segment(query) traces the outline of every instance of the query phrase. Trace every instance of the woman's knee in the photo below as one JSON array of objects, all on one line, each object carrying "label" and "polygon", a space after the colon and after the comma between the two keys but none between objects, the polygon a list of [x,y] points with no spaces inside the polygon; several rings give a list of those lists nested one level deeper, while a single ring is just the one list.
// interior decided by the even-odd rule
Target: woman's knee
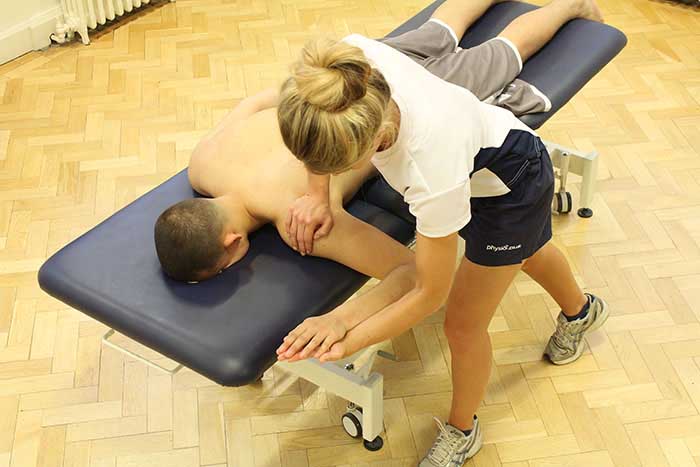
[{"label": "woman's knee", "polygon": [[460,328],[450,327],[446,324],[444,328],[444,331],[451,349],[459,348],[468,351],[488,345],[490,337],[489,337],[487,329],[481,327],[477,328]]},{"label": "woman's knee", "polygon": [[450,342],[456,342],[467,343],[476,341],[488,336],[488,329],[489,321],[485,320],[476,320],[452,315],[448,315],[445,320],[443,327],[444,334]]},{"label": "woman's knee", "polygon": [[456,293],[453,292],[447,301],[446,315],[443,327],[444,332],[448,340],[460,341],[469,340],[473,340],[478,336],[483,336],[488,334],[488,327],[495,308],[492,311],[490,306],[484,307],[469,298],[468,294]]}]

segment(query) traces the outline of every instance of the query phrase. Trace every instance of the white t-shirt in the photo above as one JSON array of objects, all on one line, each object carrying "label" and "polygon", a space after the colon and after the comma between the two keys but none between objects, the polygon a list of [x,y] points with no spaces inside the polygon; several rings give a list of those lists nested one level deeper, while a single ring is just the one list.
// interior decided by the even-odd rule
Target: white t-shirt
[{"label": "white t-shirt", "polygon": [[512,129],[534,132],[507,110],[480,102],[470,91],[439,78],[405,55],[389,46],[357,34],[345,37],[343,41],[362,49],[371,64],[381,72],[389,84],[394,99],[401,113],[401,121],[398,139],[389,149],[375,154],[371,160],[390,185],[404,197],[417,221],[417,232],[428,237],[443,237],[462,229],[471,220],[470,197],[498,196],[510,192],[504,182],[488,169],[482,168],[470,176],[474,168],[474,159],[482,148],[499,148]]}]

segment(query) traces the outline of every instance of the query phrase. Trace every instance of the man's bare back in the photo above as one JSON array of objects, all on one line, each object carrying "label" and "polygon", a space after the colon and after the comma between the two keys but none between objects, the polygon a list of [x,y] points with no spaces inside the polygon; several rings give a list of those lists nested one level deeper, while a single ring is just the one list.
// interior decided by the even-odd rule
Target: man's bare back
[{"label": "man's bare back", "polygon": [[[188,171],[191,186],[198,192],[215,199],[228,198],[236,199],[237,203],[221,205],[230,207],[229,216],[238,217],[243,209],[255,219],[246,232],[235,232],[245,235],[267,223],[274,223],[282,239],[291,246],[285,225],[289,205],[305,193],[307,186],[307,174],[303,164],[292,155],[284,144],[279,129],[275,106],[243,113],[238,107],[228,114],[199,144],[192,154]],[[399,265],[413,263],[413,253],[408,249],[385,234],[346,212],[342,207],[357,191],[362,184],[376,172],[370,161],[358,168],[333,177],[330,184],[330,202],[335,224],[330,233],[314,242],[312,255],[332,259],[371,277],[383,278]]]},{"label": "man's bare back", "polygon": [[[234,194],[242,200],[247,209],[255,213],[265,222],[274,222],[281,232],[289,204],[304,194],[307,187],[307,174],[303,164],[294,157],[285,146],[280,133],[275,108],[263,110],[243,119],[224,119],[210,134],[205,137],[192,154],[189,167],[189,178],[194,189],[204,195],[212,197]],[[332,207],[340,208],[375,171],[369,160],[360,169],[346,172],[332,178],[330,188]]]}]

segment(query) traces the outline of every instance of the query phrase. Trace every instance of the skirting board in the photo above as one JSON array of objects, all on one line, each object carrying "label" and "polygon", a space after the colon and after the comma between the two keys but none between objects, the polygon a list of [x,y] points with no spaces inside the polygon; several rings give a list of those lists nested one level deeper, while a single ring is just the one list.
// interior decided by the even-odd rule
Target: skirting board
[{"label": "skirting board", "polygon": [[51,44],[50,36],[55,30],[57,18],[61,15],[60,5],[38,14],[23,22],[4,31],[0,31],[0,64],[5,63],[17,57],[33,50],[38,50],[46,47]]}]

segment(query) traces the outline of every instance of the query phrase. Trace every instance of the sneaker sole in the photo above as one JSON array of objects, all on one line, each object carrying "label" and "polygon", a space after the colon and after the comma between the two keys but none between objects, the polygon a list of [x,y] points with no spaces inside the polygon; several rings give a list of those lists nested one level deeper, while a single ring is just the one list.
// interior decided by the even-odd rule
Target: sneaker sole
[{"label": "sneaker sole", "polygon": [[[602,310],[597,321],[593,323],[591,327],[584,332],[584,339],[585,335],[598,329],[606,322],[609,316],[609,311],[607,303],[603,299],[596,297],[596,299],[601,301],[602,305]],[[576,352],[572,356],[562,360],[554,361],[550,358],[551,362],[556,365],[564,365],[572,362],[578,359],[582,354],[584,350],[587,345],[586,341],[582,339],[585,344],[579,346]]]}]

